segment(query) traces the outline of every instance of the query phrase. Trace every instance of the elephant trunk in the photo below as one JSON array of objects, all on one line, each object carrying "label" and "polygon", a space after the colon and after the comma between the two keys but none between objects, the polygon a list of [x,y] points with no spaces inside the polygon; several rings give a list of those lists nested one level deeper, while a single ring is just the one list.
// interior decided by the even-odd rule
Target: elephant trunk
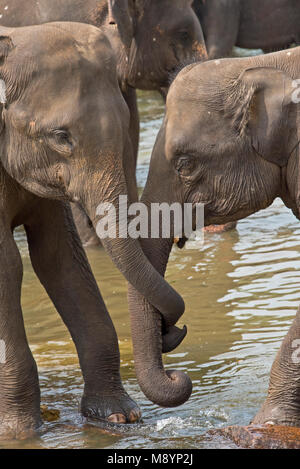
[{"label": "elephant trunk", "polygon": [[[139,384],[146,397],[156,404],[165,407],[175,407],[181,405],[189,399],[192,391],[192,384],[188,376],[182,372],[171,370],[165,371],[162,360],[162,333],[163,327],[162,318],[157,309],[153,306],[130,284],[128,296],[131,319],[132,335],[136,373]],[[164,275],[171,249],[172,243],[168,240],[161,239],[157,240],[148,240],[142,240],[142,246],[145,253],[154,266],[162,276]]]},{"label": "elephant trunk", "polygon": [[164,319],[165,324],[171,326],[175,324],[183,314],[185,309],[185,305],[183,300],[179,294],[166,282],[162,275],[157,271],[146,257],[139,241],[128,236],[123,238],[120,236],[120,232],[128,225],[127,213],[123,215],[123,219],[120,219],[119,212],[119,196],[128,195],[127,190],[126,183],[121,181],[118,185],[118,194],[111,195],[109,191],[107,195],[99,197],[100,200],[94,200],[101,191],[96,189],[89,193],[93,195],[84,203],[84,207],[92,222],[97,233],[98,224],[97,209],[100,203],[104,200],[116,209],[117,218],[116,225],[116,230],[117,236],[111,236],[100,240],[103,246],[110,256],[117,267],[131,285],[156,308],[160,311]]}]

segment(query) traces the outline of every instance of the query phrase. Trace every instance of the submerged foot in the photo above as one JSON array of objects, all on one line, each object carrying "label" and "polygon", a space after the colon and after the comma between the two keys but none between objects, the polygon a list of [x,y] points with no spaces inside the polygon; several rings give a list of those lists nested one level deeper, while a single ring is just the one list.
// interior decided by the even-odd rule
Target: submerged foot
[{"label": "submerged foot", "polygon": [[27,419],[21,419],[17,417],[13,416],[12,417],[8,416],[2,419],[0,415],[0,441],[19,440],[24,440],[32,438],[36,436],[39,432],[42,427],[42,421],[38,416],[34,417],[30,417]]},{"label": "submerged foot", "polygon": [[125,391],[116,395],[107,393],[106,395],[95,394],[91,395],[84,395],[81,402],[81,412],[85,417],[117,424],[136,423],[141,419],[141,411],[137,405],[128,395]]},{"label": "submerged foot", "polygon": [[269,403],[270,402],[266,401],[258,413],[251,422],[252,425],[271,425],[295,427],[300,427],[300,415],[299,410],[295,407],[286,405]]}]

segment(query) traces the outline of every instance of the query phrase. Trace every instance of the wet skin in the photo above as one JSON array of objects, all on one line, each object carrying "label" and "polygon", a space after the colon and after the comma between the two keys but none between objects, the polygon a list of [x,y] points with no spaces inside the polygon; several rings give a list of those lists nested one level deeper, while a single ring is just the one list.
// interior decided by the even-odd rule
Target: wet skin
[{"label": "wet skin", "polygon": [[[294,80],[300,76],[300,47],[288,51],[242,59],[225,59],[188,66],[177,76],[168,94],[166,115],[152,154],[148,179],[142,198],[143,202],[148,205],[157,200],[168,203],[201,203],[205,205],[205,225],[232,223],[271,205],[276,197],[280,197],[299,220],[299,172],[298,167],[300,132],[299,107]],[[300,412],[299,361],[295,360],[295,342],[300,336],[300,311],[283,343],[272,368],[268,398],[253,423],[272,423],[280,425],[300,426]],[[147,351],[147,369],[151,370],[152,380],[156,380],[165,385],[160,357],[161,345],[157,311],[130,286],[129,297],[133,322],[133,340],[136,357],[140,357],[142,352],[139,328],[150,324],[157,334],[151,336],[151,354]],[[168,240],[143,240],[143,249],[158,271],[164,275],[173,241],[172,237]],[[155,390],[149,388],[141,360],[136,359],[137,372],[142,389],[149,398],[160,400]],[[188,383],[181,375],[174,384],[188,389]],[[168,179],[168,185],[157,183]],[[179,240],[180,246],[184,245],[184,240]]]},{"label": "wet skin", "polygon": [[[116,203],[120,195],[129,195],[123,168],[124,159],[132,150],[129,133],[129,112],[119,87],[114,54],[106,37],[99,29],[89,25],[72,23],[53,23],[44,25],[21,28],[0,28],[0,75],[4,85],[1,108],[0,163],[0,248],[1,252],[0,281],[0,336],[6,346],[6,362],[0,365],[0,435],[4,438],[21,438],[31,435],[40,425],[40,395],[36,365],[27,342],[20,303],[22,276],[22,263],[13,236],[14,228],[23,225],[26,231],[32,264],[36,273],[69,330],[76,346],[85,384],[81,407],[83,415],[100,420],[125,423],[139,421],[140,411],[137,405],[125,392],[121,382],[119,349],[116,333],[94,278],[74,225],[69,203],[76,201],[83,207],[96,227],[97,221],[96,210],[100,202]],[[149,291],[151,303],[156,304],[159,310],[167,312],[174,302],[177,306],[181,299],[156,272],[144,255],[139,242],[130,239],[103,241],[105,248],[128,281],[140,286],[144,294]]]}]

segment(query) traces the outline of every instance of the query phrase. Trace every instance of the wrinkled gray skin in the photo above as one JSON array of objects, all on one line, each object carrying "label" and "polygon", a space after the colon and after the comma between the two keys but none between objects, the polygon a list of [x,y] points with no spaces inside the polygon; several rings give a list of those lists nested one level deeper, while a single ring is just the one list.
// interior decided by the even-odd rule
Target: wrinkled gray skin
[{"label": "wrinkled gray skin", "polygon": [[[12,234],[15,228],[23,224],[27,234],[32,265],[70,332],[77,349],[85,384],[80,410],[85,416],[117,422],[134,422],[140,418],[140,410],[123,389],[119,369],[120,363],[117,336],[93,276],[73,222],[69,202],[79,202],[97,228],[96,209],[100,203],[109,202],[117,207],[119,195],[128,195],[123,163],[132,150],[129,134],[129,113],[118,84],[114,54],[106,37],[99,29],[89,25],[73,23],[53,23],[45,25],[21,28],[0,28],[0,77],[6,85],[6,99],[0,111],[0,337],[6,343],[6,362],[0,365],[0,437],[23,437],[36,429],[40,424],[40,395],[36,365],[27,343],[20,302],[22,275],[22,262]],[[154,269],[144,255],[139,242],[129,239],[104,239],[103,245],[127,280],[166,316],[166,321],[177,323],[178,311],[184,312],[184,302]],[[4,89],[0,96],[4,102]]]},{"label": "wrinkled gray skin", "polygon": [[283,49],[295,43],[300,45],[300,9],[298,0],[194,0],[193,6],[202,26],[206,42],[208,54],[210,59],[225,57],[231,54],[232,49],[235,45],[243,48],[256,49],[260,48],[268,52]]},{"label": "wrinkled gray skin", "polygon": [[[171,203],[205,203],[205,225],[227,223],[241,219],[269,206],[279,196],[299,220],[300,193],[299,188],[299,177],[300,105],[293,102],[294,98],[300,100],[300,91],[294,88],[293,80],[300,77],[300,47],[291,50],[250,58],[226,59],[188,66],[177,76],[168,93],[166,115],[153,151],[148,180],[141,200],[148,205],[155,201]],[[272,369],[268,397],[263,407],[254,420],[255,424],[270,422],[279,424],[300,426],[300,310],[277,356]],[[136,368],[140,385],[150,400],[158,401],[157,388],[148,387],[149,377],[163,389],[166,381],[162,368],[161,355],[160,317],[155,309],[131,286],[129,294]],[[160,273],[164,274],[173,242],[173,238],[157,240],[143,240],[144,252]],[[147,332],[148,337],[141,340],[140,327],[141,322],[146,331],[155,330],[156,334]],[[181,248],[184,244],[185,238],[178,243]],[[146,350],[144,343],[152,344]]]},{"label": "wrinkled gray skin", "polygon": [[[135,176],[139,137],[139,119],[135,89],[156,90],[165,95],[169,85],[170,74],[182,63],[188,63],[206,58],[206,51],[201,28],[196,16],[191,7],[192,0],[41,0],[37,2],[33,0],[0,0],[1,24],[5,26],[22,26],[38,24],[53,21],[74,21],[91,24],[101,28],[107,35],[115,53],[118,66],[118,77],[122,92],[130,111],[130,134],[134,151],[131,158],[127,157],[125,164],[126,175],[129,191],[132,199],[137,199],[137,192]],[[90,222],[81,207],[77,206],[73,208],[74,220],[84,245],[99,245],[99,240]]]}]

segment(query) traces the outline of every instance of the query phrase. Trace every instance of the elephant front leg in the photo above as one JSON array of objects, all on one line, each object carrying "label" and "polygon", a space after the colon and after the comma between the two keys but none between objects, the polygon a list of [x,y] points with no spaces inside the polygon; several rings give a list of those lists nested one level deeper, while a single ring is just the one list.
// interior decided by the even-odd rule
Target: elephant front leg
[{"label": "elephant front leg", "polygon": [[268,423],[278,425],[283,425],[300,427],[300,308],[296,317],[288,333],[283,342],[272,367],[270,378],[270,382],[267,399],[258,413],[255,417],[252,423],[257,424],[263,424]]},{"label": "elephant front leg", "polygon": [[140,419],[140,411],[135,402],[128,396],[123,387],[120,376],[120,360],[117,336],[112,322],[105,306],[76,231],[69,205],[54,201],[40,200],[37,207],[26,224],[26,228],[32,264],[41,282],[44,286],[71,334],[77,350],[85,384],[84,393],[81,404],[81,410],[84,416],[119,423],[134,422]]},{"label": "elephant front leg", "polygon": [[21,287],[23,270],[19,252],[14,241],[10,228],[3,225],[0,218],[0,339],[0,439],[25,438],[31,436],[41,424],[40,407],[40,393],[38,379],[37,368],[27,342],[20,303]]}]

